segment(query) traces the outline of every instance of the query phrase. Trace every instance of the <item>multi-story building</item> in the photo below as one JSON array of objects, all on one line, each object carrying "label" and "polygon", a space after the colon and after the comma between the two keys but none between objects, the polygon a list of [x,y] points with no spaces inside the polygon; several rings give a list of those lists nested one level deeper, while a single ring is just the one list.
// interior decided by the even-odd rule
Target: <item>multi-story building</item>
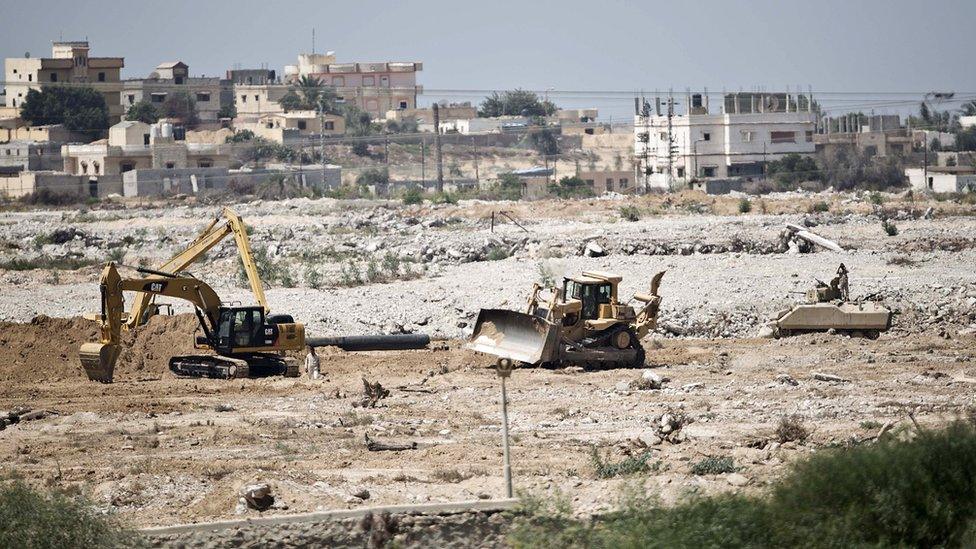
[{"label": "multi-story building", "polygon": [[229,168],[230,146],[204,143],[189,143],[175,139],[172,124],[162,123],[150,125],[136,121],[124,121],[110,127],[108,139],[85,145],[63,145],[61,152],[64,162],[64,171],[71,174],[93,176],[112,176],[139,169]]},{"label": "multi-story building", "polygon": [[676,114],[675,103],[672,99],[657,100],[654,106],[644,101],[635,115],[635,161],[645,189],[668,189],[696,178],[755,176],[763,174],[765,163],[791,153],[810,154],[815,152],[814,135],[817,117],[810,97],[785,93],[757,93],[725,93],[720,112],[710,112],[708,94],[686,94],[684,114]]},{"label": "multi-story building", "polygon": [[276,71],[267,69],[232,69],[226,71],[226,80],[232,84],[255,85],[274,83],[276,82]]},{"label": "multi-story building", "polygon": [[839,148],[854,148],[870,156],[904,155],[910,153],[913,145],[911,131],[902,127],[899,115],[876,115],[866,116],[852,113],[841,117],[825,117],[821,119],[818,132],[814,137],[817,151],[829,154]]},{"label": "multi-story building", "polygon": [[41,171],[58,170],[62,167],[61,150],[60,144],[51,142],[25,141],[13,141],[6,143],[0,144],[0,167],[16,168],[20,171]]},{"label": "multi-story building", "polygon": [[235,130],[249,130],[259,137],[280,143],[284,143],[321,135],[330,136],[341,135],[345,133],[345,120],[342,116],[331,114],[320,115],[314,111],[292,111],[284,112],[266,113],[253,120],[247,120],[239,119],[235,124]]},{"label": "multi-story building", "polygon": [[5,74],[7,106],[13,108],[20,108],[30,89],[39,89],[46,85],[71,84],[88,84],[103,95],[108,106],[110,122],[118,122],[123,114],[123,107],[120,100],[121,85],[120,73],[125,61],[123,57],[89,57],[90,46],[87,41],[53,42],[51,58],[33,58],[28,55],[22,58],[6,58],[5,63]]},{"label": "multi-story building", "polygon": [[352,104],[376,118],[382,118],[388,110],[416,109],[418,95],[422,92],[422,87],[416,84],[416,73],[422,70],[422,63],[414,62],[338,63],[334,54],[330,52],[326,54],[299,54],[298,64],[284,66],[285,81],[291,83],[306,75],[317,78],[325,85],[334,87],[342,102]]},{"label": "multi-story building", "polygon": [[127,109],[134,104],[144,100],[156,105],[161,105],[173,93],[186,92],[194,101],[200,122],[212,122],[217,120],[221,107],[232,100],[230,93],[231,87],[229,82],[216,77],[190,77],[188,65],[180,61],[161,63],[146,79],[127,79],[122,82],[123,105]]}]

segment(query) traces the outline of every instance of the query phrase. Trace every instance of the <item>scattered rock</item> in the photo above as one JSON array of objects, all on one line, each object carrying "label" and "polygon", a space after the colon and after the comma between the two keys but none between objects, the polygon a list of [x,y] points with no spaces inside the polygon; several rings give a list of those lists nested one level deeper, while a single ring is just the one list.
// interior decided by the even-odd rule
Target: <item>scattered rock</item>
[{"label": "scattered rock", "polygon": [[602,257],[607,255],[606,250],[601,246],[595,242],[592,241],[587,243],[584,249],[584,255],[587,257]]},{"label": "scattered rock", "polygon": [[733,486],[740,487],[748,485],[750,482],[749,478],[739,473],[731,473],[726,476],[727,483]]},{"label": "scattered rock", "polygon": [[270,508],[274,504],[275,500],[271,492],[270,485],[263,483],[245,485],[241,490],[241,498],[248,508],[254,509],[260,511],[264,511]]},{"label": "scattered rock", "polygon": [[781,383],[793,386],[798,386],[799,382],[794,378],[788,374],[784,373],[776,376],[776,380]]},{"label": "scattered rock", "polygon": [[845,383],[851,381],[836,375],[816,372],[811,374],[813,378],[820,381],[830,382]]},{"label": "scattered rock", "polygon": [[644,370],[641,375],[640,379],[630,382],[629,387],[634,389],[643,390],[648,390],[661,389],[665,379],[652,370]]}]

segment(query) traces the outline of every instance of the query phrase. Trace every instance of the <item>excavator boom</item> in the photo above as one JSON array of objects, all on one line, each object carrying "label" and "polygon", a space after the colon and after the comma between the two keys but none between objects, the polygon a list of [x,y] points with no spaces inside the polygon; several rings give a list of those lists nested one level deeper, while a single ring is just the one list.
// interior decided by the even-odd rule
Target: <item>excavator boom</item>
[{"label": "excavator boom", "polygon": [[[266,314],[270,311],[251,248],[245,224],[239,215],[231,208],[224,208],[220,217],[215,217],[190,245],[178,254],[155,270],[175,275],[183,271],[223,240],[228,234],[233,234],[251,289],[258,304],[264,308]],[[149,317],[149,304],[153,294],[139,291],[136,295],[131,312],[125,322],[123,328],[130,330],[145,323]],[[222,216],[226,221],[220,222]]]}]

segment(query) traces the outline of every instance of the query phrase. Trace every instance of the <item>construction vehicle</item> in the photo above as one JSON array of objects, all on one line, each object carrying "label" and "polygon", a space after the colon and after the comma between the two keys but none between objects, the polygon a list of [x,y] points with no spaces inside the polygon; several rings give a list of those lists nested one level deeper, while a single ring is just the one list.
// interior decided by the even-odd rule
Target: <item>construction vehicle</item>
[{"label": "construction vehicle", "polygon": [[778,312],[771,317],[772,336],[785,337],[796,334],[834,330],[839,333],[873,339],[891,327],[892,312],[879,303],[865,299],[854,301],[850,300],[847,278],[847,269],[842,263],[836,275],[829,284],[816,279],[816,286],[805,293],[806,302]]},{"label": "construction vehicle", "polygon": [[602,271],[584,271],[581,276],[565,277],[561,287],[545,288],[535,283],[525,313],[499,309],[484,309],[480,311],[468,348],[497,357],[498,361],[511,361],[515,364],[541,366],[579,365],[588,368],[617,367],[641,367],[645,360],[645,352],[640,341],[655,326],[661,301],[658,290],[664,272],[659,272],[652,278],[650,292],[634,294],[633,300],[642,303],[638,310],[618,299],[618,287],[623,277]]},{"label": "construction vehicle", "polygon": [[[253,258],[245,224],[234,210],[224,207],[220,216],[215,217],[201,233],[182,251],[155,269],[160,272],[175,275],[181,273],[202,256],[218,244],[228,235],[233,234],[252,292],[259,303],[266,305],[263,286],[258,274]],[[156,304],[154,295],[137,291],[129,317],[124,320],[123,329],[129,330],[146,323],[151,316],[158,314],[164,305]],[[221,217],[227,221],[221,224]]]},{"label": "construction vehicle", "polygon": [[160,296],[185,300],[193,305],[203,334],[196,338],[194,346],[212,353],[171,357],[169,367],[176,375],[228,379],[264,375],[284,375],[294,377],[299,375],[299,363],[296,358],[283,356],[286,351],[303,351],[306,344],[304,326],[287,315],[270,315],[261,293],[261,304],[253,306],[225,306],[211,287],[193,276],[181,276],[150,269],[139,269],[147,277],[121,278],[115,263],[109,263],[103,270],[100,281],[101,311],[92,318],[100,323],[101,337],[100,343],[84,343],[80,350],[80,360],[90,380],[112,382],[115,365],[121,352],[121,336],[123,320],[132,317],[125,313],[123,291],[139,292],[150,297]]}]

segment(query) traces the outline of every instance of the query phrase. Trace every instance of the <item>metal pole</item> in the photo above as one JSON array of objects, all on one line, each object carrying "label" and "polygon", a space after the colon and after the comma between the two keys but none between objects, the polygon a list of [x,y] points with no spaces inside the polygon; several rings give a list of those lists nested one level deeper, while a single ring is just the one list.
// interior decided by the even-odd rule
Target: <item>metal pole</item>
[{"label": "metal pole", "polygon": [[503,445],[504,467],[504,476],[506,491],[506,495],[509,499],[513,498],[513,492],[511,472],[509,442],[508,425],[507,402],[507,397],[505,377],[501,377],[502,413],[502,431]]}]

